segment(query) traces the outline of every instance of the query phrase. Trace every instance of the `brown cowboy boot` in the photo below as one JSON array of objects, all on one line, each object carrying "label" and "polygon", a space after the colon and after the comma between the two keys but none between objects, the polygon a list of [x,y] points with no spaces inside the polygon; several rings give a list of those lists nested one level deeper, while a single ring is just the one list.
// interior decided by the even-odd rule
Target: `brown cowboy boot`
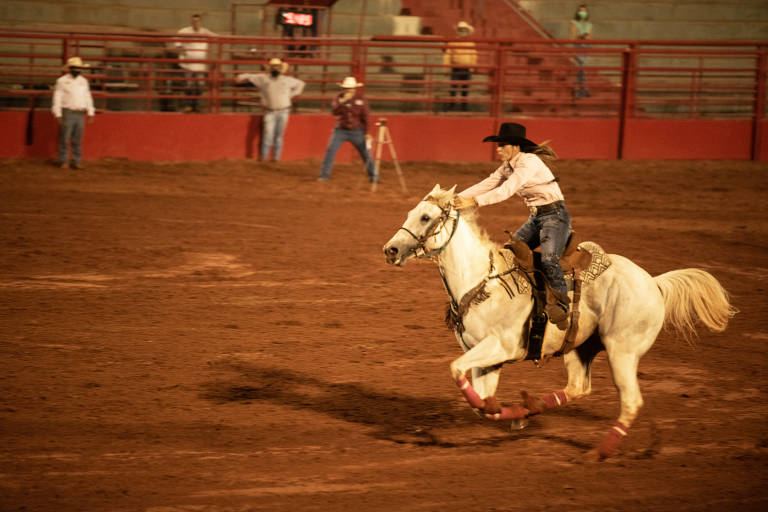
[{"label": "brown cowboy boot", "polygon": [[550,322],[556,325],[559,329],[564,330],[567,325],[567,321],[569,310],[570,298],[566,295],[564,295],[558,291],[548,287],[547,294],[547,303],[545,307],[545,312],[547,315]]}]

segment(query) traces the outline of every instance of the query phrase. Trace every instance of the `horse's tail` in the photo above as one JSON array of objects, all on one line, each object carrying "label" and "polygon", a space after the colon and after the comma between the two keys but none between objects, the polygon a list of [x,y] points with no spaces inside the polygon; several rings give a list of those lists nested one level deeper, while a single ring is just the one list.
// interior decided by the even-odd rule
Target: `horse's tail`
[{"label": "horse's tail", "polygon": [[724,332],[730,318],[735,315],[737,311],[730,303],[729,294],[712,275],[705,271],[691,268],[671,271],[655,277],[654,280],[659,288],[663,297],[665,306],[665,326],[670,326],[679,332],[691,345],[696,336],[696,324],[702,324],[713,332]]}]

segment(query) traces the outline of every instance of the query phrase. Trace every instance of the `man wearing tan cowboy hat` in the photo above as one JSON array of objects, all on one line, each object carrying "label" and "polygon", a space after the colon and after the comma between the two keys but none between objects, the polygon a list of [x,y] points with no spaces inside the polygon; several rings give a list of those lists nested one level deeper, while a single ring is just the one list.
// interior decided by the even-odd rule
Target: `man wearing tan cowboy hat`
[{"label": "man wearing tan cowboy hat", "polygon": [[328,181],[336,154],[342,144],[346,141],[352,143],[365,163],[369,179],[372,183],[378,181],[375,174],[374,163],[367,148],[366,139],[370,111],[368,103],[359,89],[363,84],[358,82],[354,76],[348,76],[338,85],[343,89],[332,102],[332,113],[337,116],[338,120],[330,138],[323,161],[318,181]]},{"label": "man wearing tan cowboy hat", "polygon": [[296,78],[285,75],[289,65],[278,58],[272,58],[268,63],[269,74],[264,73],[250,74],[246,73],[237,75],[236,82],[241,83],[250,82],[260,91],[261,103],[265,110],[262,122],[262,133],[260,151],[260,157],[263,162],[269,158],[270,149],[274,147],[273,160],[278,161],[282,153],[283,141],[283,135],[287,126],[292,105],[292,98],[302,93],[306,83]]},{"label": "man wearing tan cowboy hat", "polygon": [[[468,94],[469,83],[474,68],[477,64],[477,52],[475,48],[475,43],[470,41],[454,41],[447,44],[443,59],[444,65],[451,67],[450,81],[455,82],[466,82],[462,84],[456,83],[451,84],[450,94],[453,99],[460,90],[461,98],[466,98]],[[474,28],[465,21],[460,21],[455,27],[458,38],[465,38],[469,36],[474,32]],[[448,104],[448,110],[453,110],[460,106],[462,111],[468,111],[468,106],[465,100],[458,105],[452,102]]]},{"label": "man wearing tan cowboy hat", "polygon": [[71,141],[72,159],[72,167],[76,169],[82,169],[81,159],[82,155],[81,147],[86,114],[89,118],[89,122],[93,122],[95,111],[88,81],[81,73],[83,69],[91,66],[83,63],[80,57],[73,57],[68,59],[64,67],[69,72],[57,79],[53,93],[52,112],[60,126],[58,145],[58,162],[60,167],[64,169],[69,168],[68,158],[69,146]]}]

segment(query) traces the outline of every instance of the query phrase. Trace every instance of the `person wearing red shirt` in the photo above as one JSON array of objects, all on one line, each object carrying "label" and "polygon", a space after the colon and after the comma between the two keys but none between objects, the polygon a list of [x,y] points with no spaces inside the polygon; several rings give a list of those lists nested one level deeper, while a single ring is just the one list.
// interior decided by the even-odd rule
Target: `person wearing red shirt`
[{"label": "person wearing red shirt", "polygon": [[338,85],[343,89],[333,101],[332,112],[339,119],[330,138],[323,161],[318,181],[328,181],[336,153],[344,142],[348,141],[354,145],[365,163],[369,179],[372,183],[377,182],[378,178],[375,173],[374,163],[368,150],[366,142],[366,136],[368,129],[370,109],[367,101],[359,90],[363,85],[352,76],[348,76]]}]

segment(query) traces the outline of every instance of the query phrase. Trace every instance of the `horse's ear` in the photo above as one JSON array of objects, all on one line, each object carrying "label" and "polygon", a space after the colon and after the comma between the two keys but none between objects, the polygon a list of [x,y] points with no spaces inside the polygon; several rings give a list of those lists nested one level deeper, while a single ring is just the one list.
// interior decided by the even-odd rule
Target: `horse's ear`
[{"label": "horse's ear", "polygon": [[455,194],[455,190],[457,186],[456,184],[448,190],[448,192],[450,195],[450,197],[453,197]]},{"label": "horse's ear", "polygon": [[440,185],[438,184],[436,184],[434,188],[430,191],[429,195],[431,195],[440,191],[441,189]]}]

